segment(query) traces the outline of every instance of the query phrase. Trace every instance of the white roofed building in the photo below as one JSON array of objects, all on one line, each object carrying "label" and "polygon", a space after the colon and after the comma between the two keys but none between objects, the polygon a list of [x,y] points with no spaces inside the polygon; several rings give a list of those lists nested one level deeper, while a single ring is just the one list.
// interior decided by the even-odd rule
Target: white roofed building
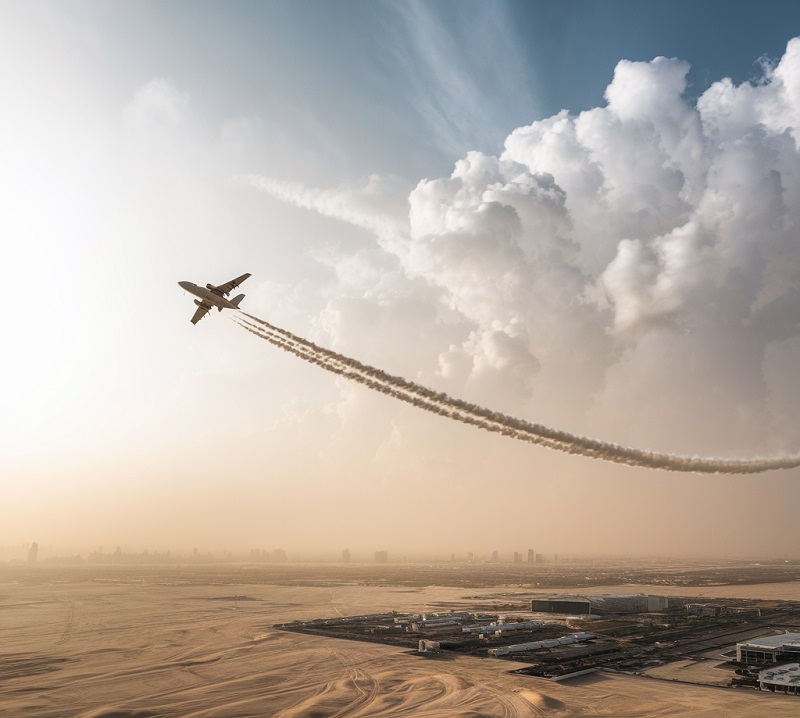
[{"label": "white roofed building", "polygon": [[761,637],[737,644],[737,661],[750,664],[773,664],[800,660],[800,633],[785,633],[781,634]]},{"label": "white roofed building", "polygon": [[759,688],[762,690],[768,690],[776,692],[781,692],[796,695],[800,695],[800,664],[794,663],[772,667],[759,671]]}]

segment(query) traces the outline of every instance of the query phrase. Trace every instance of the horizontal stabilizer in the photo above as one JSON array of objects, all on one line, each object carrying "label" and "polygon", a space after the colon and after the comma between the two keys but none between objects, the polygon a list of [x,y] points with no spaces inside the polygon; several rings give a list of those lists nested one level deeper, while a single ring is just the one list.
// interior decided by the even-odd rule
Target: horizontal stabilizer
[{"label": "horizontal stabilizer", "polygon": [[231,303],[237,306],[237,307],[245,296],[244,294],[240,294],[235,297],[231,300]]}]

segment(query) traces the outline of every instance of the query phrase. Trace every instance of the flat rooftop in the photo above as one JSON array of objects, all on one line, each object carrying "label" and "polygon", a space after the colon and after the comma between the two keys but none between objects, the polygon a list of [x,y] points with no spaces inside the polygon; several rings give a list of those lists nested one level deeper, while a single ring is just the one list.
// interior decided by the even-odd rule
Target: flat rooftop
[{"label": "flat rooftop", "polygon": [[791,646],[800,649],[800,633],[786,633],[776,635],[760,637],[739,643],[738,645],[748,648],[770,650],[787,646]]},{"label": "flat rooftop", "polygon": [[776,667],[763,670],[759,672],[759,681],[765,683],[776,685],[787,685],[800,687],[800,664],[796,663],[786,664]]}]

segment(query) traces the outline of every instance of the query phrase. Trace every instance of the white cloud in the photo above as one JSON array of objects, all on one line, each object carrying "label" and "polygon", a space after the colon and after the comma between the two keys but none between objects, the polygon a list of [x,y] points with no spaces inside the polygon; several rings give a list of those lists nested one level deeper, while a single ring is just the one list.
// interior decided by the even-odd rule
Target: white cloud
[{"label": "white cloud", "polygon": [[698,109],[702,117],[705,134],[720,143],[736,142],[761,124],[769,133],[776,134],[789,131],[799,146],[800,142],[798,135],[800,128],[800,38],[793,38],[788,44],[785,54],[774,69],[767,66],[761,83],[754,85],[746,82],[736,87],[728,77],[710,87],[698,101]]},{"label": "white cloud", "polygon": [[[405,359],[429,380],[502,408],[568,422],[571,428],[594,427],[619,440],[639,439],[702,453],[705,441],[716,449],[749,451],[770,443],[765,427],[775,427],[774,416],[786,414],[785,402],[777,400],[784,352],[795,351],[794,339],[800,335],[798,227],[800,223],[800,154],[797,143],[800,72],[800,40],[791,40],[783,59],[757,83],[715,82],[692,107],[684,97],[688,63],[660,57],[650,62],[620,62],[606,93],[607,105],[572,116],[565,111],[512,132],[500,157],[469,151],[448,177],[422,181],[409,193],[407,214],[378,187],[376,191],[310,190],[275,181],[250,180],[276,196],[373,231],[381,249],[395,259],[390,268],[376,256],[356,270],[364,257],[341,257],[340,286],[360,287],[348,300],[331,300],[322,320],[342,351],[358,345],[358,333],[389,324],[398,331],[381,334],[390,343],[417,321],[425,337]],[[402,292],[421,292],[411,323],[395,322],[378,290],[385,270]],[[687,416],[703,417],[707,423],[699,428]]]}]

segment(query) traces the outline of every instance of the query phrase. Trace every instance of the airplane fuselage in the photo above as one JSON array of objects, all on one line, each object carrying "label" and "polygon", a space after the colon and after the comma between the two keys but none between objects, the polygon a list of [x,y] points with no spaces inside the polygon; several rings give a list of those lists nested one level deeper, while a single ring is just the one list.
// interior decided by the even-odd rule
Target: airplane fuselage
[{"label": "airplane fuselage", "polygon": [[221,310],[222,308],[238,309],[237,305],[232,302],[220,294],[213,291],[205,287],[201,287],[191,282],[185,281],[178,282],[180,287]]}]

